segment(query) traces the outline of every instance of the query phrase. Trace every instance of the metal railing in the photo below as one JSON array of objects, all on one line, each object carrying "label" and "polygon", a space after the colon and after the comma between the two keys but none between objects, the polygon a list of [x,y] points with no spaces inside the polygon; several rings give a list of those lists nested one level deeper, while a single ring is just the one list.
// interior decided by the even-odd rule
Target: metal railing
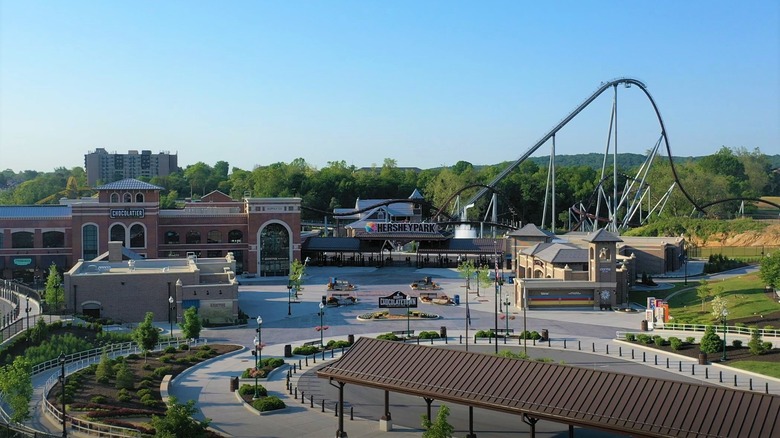
[{"label": "metal railing", "polygon": [[[704,332],[707,327],[711,326],[715,328],[717,332],[722,333],[724,329],[723,325],[713,324],[692,324],[670,323],[664,323],[660,322],[655,324],[654,329],[658,330],[671,331],[696,332]],[[758,330],[758,331],[762,338],[767,337],[775,338],[780,337],[780,329],[760,328],[754,328],[743,326],[726,326],[725,328],[726,334],[730,334],[750,336],[753,330]]]}]

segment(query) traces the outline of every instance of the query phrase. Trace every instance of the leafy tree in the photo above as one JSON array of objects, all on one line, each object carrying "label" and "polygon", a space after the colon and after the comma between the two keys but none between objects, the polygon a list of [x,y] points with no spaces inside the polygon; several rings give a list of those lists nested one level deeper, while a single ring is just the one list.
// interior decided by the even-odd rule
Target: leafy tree
[{"label": "leafy tree", "polygon": [[64,303],[64,291],[59,274],[57,270],[56,265],[52,263],[52,264],[49,268],[49,272],[46,283],[44,295],[46,301],[52,310],[59,310]]},{"label": "leafy tree", "polygon": [[[716,295],[711,302],[711,314],[714,320],[721,320],[723,317],[723,313],[726,308],[728,303],[726,301],[721,295]],[[718,286],[719,290],[722,290],[722,286]]]},{"label": "leafy tree", "polygon": [[303,283],[303,278],[305,274],[305,265],[296,259],[292,263],[290,267],[289,281],[297,297],[299,289],[300,290]]},{"label": "leafy tree", "polygon": [[708,325],[705,330],[705,332],[701,339],[700,344],[700,351],[709,354],[714,353],[720,350],[722,343],[720,337],[716,333],[714,327],[710,325]]},{"label": "leafy tree", "polygon": [[132,337],[134,341],[142,351],[144,354],[145,363],[148,351],[152,350],[158,342],[159,338],[159,332],[153,325],[153,312],[147,312],[143,321],[132,333]]},{"label": "leafy tree", "polygon": [[30,331],[29,337],[30,341],[33,345],[37,345],[41,343],[48,338],[49,332],[49,328],[46,323],[43,317],[39,317],[39,318],[34,326]]},{"label": "leafy tree", "polygon": [[17,356],[12,363],[0,368],[0,392],[2,393],[4,401],[9,405],[13,412],[10,417],[11,422],[21,422],[30,417],[29,406],[33,394],[32,377],[32,367],[30,362],[23,356]]},{"label": "leafy tree", "polygon": [[115,376],[115,371],[111,362],[108,355],[108,351],[104,348],[101,354],[100,362],[98,364],[95,373],[96,379],[99,381],[111,378]]},{"label": "leafy tree", "polygon": [[705,283],[696,288],[696,292],[697,296],[701,301],[701,310],[704,311],[705,309],[705,303],[708,298],[712,295],[712,290],[709,285]]},{"label": "leafy tree", "polygon": [[169,406],[164,416],[153,416],[151,422],[152,427],[155,428],[155,437],[171,438],[175,437],[188,438],[204,437],[207,436],[207,428],[211,420],[201,421],[197,421],[192,418],[197,411],[195,407],[195,400],[189,400],[184,404],[178,403],[177,397],[171,396],[169,399]]},{"label": "leafy tree", "polygon": [[133,390],[134,384],[135,377],[132,371],[124,360],[117,364],[116,375],[116,380],[115,384],[116,388],[121,389]]},{"label": "leafy tree", "polygon": [[470,283],[477,269],[474,264],[472,260],[467,260],[460,263],[457,268],[460,276],[466,280],[466,294],[468,294],[470,289]]},{"label": "leafy tree", "polygon": [[184,337],[188,339],[198,339],[202,328],[202,323],[195,307],[188,307],[183,315],[183,321],[180,325]]},{"label": "leafy tree", "polygon": [[766,284],[774,289],[780,285],[780,251],[775,251],[770,255],[763,258],[760,263],[759,278]]},{"label": "leafy tree", "polygon": [[751,329],[751,338],[748,344],[749,351],[753,355],[761,355],[767,352],[766,344],[762,340],[762,338],[759,329]]},{"label": "leafy tree", "polygon": [[431,423],[426,414],[422,416],[423,420],[422,425],[425,430],[422,435],[423,438],[452,438],[454,431],[454,427],[448,423],[449,409],[446,405],[441,405],[439,409],[435,421]]}]

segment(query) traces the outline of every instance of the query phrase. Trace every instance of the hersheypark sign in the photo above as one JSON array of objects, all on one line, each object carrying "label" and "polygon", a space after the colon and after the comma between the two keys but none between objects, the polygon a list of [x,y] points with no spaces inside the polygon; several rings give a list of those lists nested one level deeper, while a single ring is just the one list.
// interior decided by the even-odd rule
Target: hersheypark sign
[{"label": "hersheypark sign", "polygon": [[417,297],[408,296],[400,291],[395,291],[392,295],[384,297],[379,297],[379,308],[417,308]]},{"label": "hersheypark sign", "polygon": [[367,222],[365,225],[365,231],[368,233],[439,233],[438,224],[434,223],[423,223],[393,222]]}]

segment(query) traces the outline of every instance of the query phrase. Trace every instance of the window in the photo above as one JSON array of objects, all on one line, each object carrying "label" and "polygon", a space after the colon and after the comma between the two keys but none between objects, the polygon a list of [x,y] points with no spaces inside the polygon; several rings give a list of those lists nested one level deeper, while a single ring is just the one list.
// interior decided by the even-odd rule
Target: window
[{"label": "window", "polygon": [[3,248],[3,237],[4,239],[3,231],[4,230],[0,229],[0,249]]},{"label": "window", "polygon": [[228,239],[230,243],[241,243],[243,238],[243,233],[239,230],[230,230],[228,234]]},{"label": "window", "polygon": [[91,260],[97,257],[98,253],[98,229],[96,225],[90,224],[84,226],[82,229],[82,258],[85,260]]},{"label": "window", "polygon": [[130,229],[130,248],[145,248],[145,230],[142,224],[134,224]]},{"label": "window", "polygon": [[116,193],[112,193],[110,198],[110,202],[113,203],[118,203],[119,201],[119,195]]},{"label": "window", "polygon": [[128,203],[132,202],[132,195],[129,193],[125,193],[123,196],[123,202]]},{"label": "window", "polygon": [[207,243],[211,244],[214,243],[221,243],[221,232],[217,230],[212,230],[208,232],[207,239]]},{"label": "window", "polygon": [[137,193],[135,197],[136,201],[135,202],[139,203],[143,203],[144,201],[144,195],[141,193]]},{"label": "window", "polygon": [[32,232],[22,231],[12,233],[12,248],[34,248],[34,235]]},{"label": "window", "polygon": [[125,227],[121,224],[115,224],[110,228],[109,239],[111,241],[118,241],[122,242],[122,246],[126,246],[125,235]]},{"label": "window", "polygon": [[200,244],[201,242],[200,232],[193,230],[189,230],[186,235],[186,239],[185,243],[188,244]]},{"label": "window", "polygon": [[50,231],[42,233],[43,241],[43,248],[63,248],[65,245],[65,233],[58,231]]},{"label": "window", "polygon": [[180,238],[178,233],[174,231],[167,231],[165,234],[164,239],[164,243],[167,244],[177,244],[180,242]]},{"label": "window", "polygon": [[260,265],[261,275],[270,276],[285,276],[289,274],[289,265],[290,237],[288,231],[283,225],[276,223],[268,224],[261,232],[260,241]]}]

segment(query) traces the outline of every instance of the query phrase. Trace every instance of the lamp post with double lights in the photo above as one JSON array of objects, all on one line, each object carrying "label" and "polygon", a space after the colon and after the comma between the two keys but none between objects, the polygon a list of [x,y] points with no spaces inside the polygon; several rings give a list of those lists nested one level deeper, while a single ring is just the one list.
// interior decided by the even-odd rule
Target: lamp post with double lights
[{"label": "lamp post with double lights", "polygon": [[324,329],[323,324],[324,311],[325,307],[325,303],[321,302],[319,304],[320,328],[320,347],[324,347],[323,340],[323,333]]},{"label": "lamp post with double lights", "polygon": [[288,281],[287,290],[288,288],[288,316],[292,315],[291,314],[291,291],[293,287],[292,281]]},{"label": "lamp post with double lights", "polygon": [[61,416],[62,434],[62,438],[67,437],[66,420],[66,386],[65,365],[66,361],[64,353],[61,353],[58,358],[61,366],[61,373],[60,377],[61,387],[62,414]]},{"label": "lamp post with double lights", "polygon": [[262,317],[258,315],[256,319],[258,326],[256,330],[257,335],[254,339],[256,364],[255,362],[255,387],[253,399],[259,399],[258,383],[258,379],[260,370],[257,364],[262,364],[261,357],[261,351],[262,333],[261,329],[262,325]]},{"label": "lamp post with double lights", "polygon": [[27,294],[26,297],[26,305],[25,309],[26,317],[26,326],[29,331],[30,326],[29,323],[29,314],[31,310],[29,303],[29,294]]},{"label": "lamp post with double lights", "polygon": [[726,338],[726,329],[727,329],[726,325],[727,323],[728,309],[724,306],[721,312],[722,321],[723,327],[723,348],[722,361],[727,361],[726,346],[727,345]]}]

